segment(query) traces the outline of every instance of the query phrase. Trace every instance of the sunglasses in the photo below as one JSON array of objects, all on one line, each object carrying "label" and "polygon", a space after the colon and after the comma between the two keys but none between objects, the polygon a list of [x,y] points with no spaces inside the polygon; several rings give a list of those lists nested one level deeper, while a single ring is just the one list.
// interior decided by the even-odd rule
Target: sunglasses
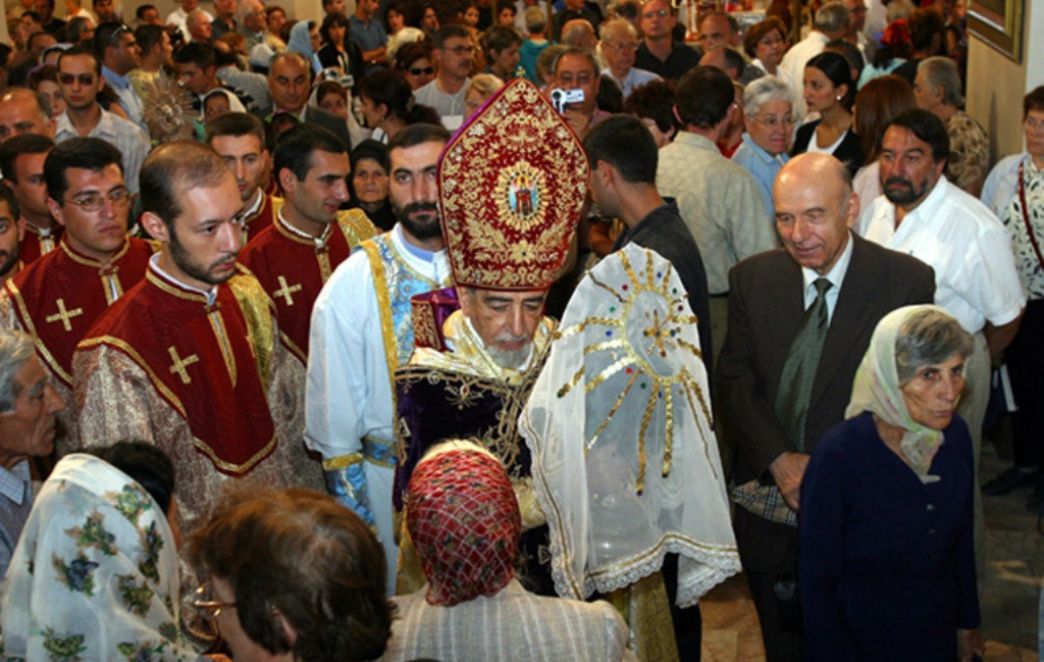
[{"label": "sunglasses", "polygon": [[410,68],[409,71],[410,74],[415,76],[424,75],[430,75],[434,74],[434,67],[425,67],[423,68]]},{"label": "sunglasses", "polygon": [[90,86],[95,84],[96,80],[96,75],[87,73],[77,75],[66,73],[62,73],[58,75],[60,83],[64,85],[73,85],[78,80],[81,86]]}]

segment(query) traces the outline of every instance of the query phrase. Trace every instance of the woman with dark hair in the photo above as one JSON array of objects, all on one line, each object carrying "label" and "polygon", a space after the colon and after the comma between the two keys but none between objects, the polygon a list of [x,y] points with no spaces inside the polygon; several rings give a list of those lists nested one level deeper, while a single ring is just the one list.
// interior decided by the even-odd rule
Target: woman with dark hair
[{"label": "woman with dark hair", "polygon": [[915,81],[919,63],[926,58],[939,54],[944,38],[945,22],[940,12],[933,8],[915,9],[906,19],[910,42],[911,54],[907,61],[894,70],[895,74],[904,77],[912,86]]},{"label": "woman with dark hair", "polygon": [[894,75],[886,75],[869,81],[857,94],[854,109],[854,131],[858,135],[864,156],[864,160],[853,179],[853,189],[858,195],[864,207],[882,193],[879,177],[880,170],[878,161],[880,142],[886,128],[897,115],[906,110],[916,106],[914,94],[911,86],[905,79]]},{"label": "woman with dark hair", "polygon": [[348,97],[346,90],[336,81],[325,81],[320,83],[316,90],[316,102],[320,108],[346,120],[348,119],[348,111],[347,107]]},{"label": "woman with dark hair", "polygon": [[209,521],[192,535],[187,556],[204,582],[193,605],[214,623],[236,660],[274,659],[304,662],[370,660],[381,657],[391,633],[392,606],[385,596],[386,568],[382,546],[358,516],[325,493],[295,488],[262,492],[239,491],[225,496],[217,505]]},{"label": "woman with dark hair", "polygon": [[27,87],[47,97],[51,103],[51,118],[56,119],[65,112],[66,105],[58,80],[56,67],[52,65],[41,65],[31,70],[27,78]]},{"label": "woman with dark hair", "polygon": [[358,86],[362,112],[366,121],[366,126],[374,130],[373,138],[382,142],[388,142],[404,128],[410,124],[421,123],[442,124],[438,113],[430,107],[416,103],[412,91],[403,78],[393,72],[379,71],[365,77]]},{"label": "woman with dark hair", "polygon": [[983,655],[973,541],[973,498],[975,479],[971,437],[966,423],[955,413],[965,385],[964,364],[973,351],[973,338],[941,307],[925,305],[899,308],[880,320],[856,375],[851,400],[845,413],[848,419],[831,429],[816,446],[801,483],[799,533],[799,573],[806,641],[805,660],[916,660],[924,662],[971,662],[974,654]]},{"label": "woman with dark hair", "polygon": [[678,130],[674,113],[675,85],[672,81],[657,80],[645,84],[635,89],[629,97],[625,100],[624,111],[637,116],[653,135],[658,148],[662,148],[672,142]]},{"label": "woman with dark hair", "polygon": [[849,62],[840,54],[833,52],[823,52],[809,60],[804,70],[804,91],[803,96],[808,112],[819,112],[819,119],[805,124],[798,129],[791,155],[795,156],[805,152],[817,152],[831,154],[843,162],[852,174],[863,164],[863,156],[859,139],[852,130],[853,118],[851,110],[855,93],[855,83]]},{"label": "woman with dark hair", "polygon": [[198,660],[198,654],[179,632],[180,616],[177,519],[174,497],[174,471],[170,460],[153,445],[140,442],[122,442],[93,454],[71,453],[60,460],[35,501],[11,563],[0,602],[0,620],[5,655],[21,659],[67,659],[106,660],[129,659]]},{"label": "woman with dark hair", "polygon": [[333,68],[340,69],[343,73],[351,75],[355,84],[364,76],[364,60],[362,52],[359,46],[348,38],[350,25],[346,17],[338,13],[331,13],[326,16],[320,27],[320,34],[323,44],[316,54],[323,69]]},{"label": "woman with dark hair", "polygon": [[434,79],[436,71],[432,53],[432,46],[429,41],[425,40],[402,45],[397,51],[395,58],[396,68],[403,76],[412,90],[416,90],[425,85]]},{"label": "woman with dark hair", "polygon": [[389,38],[393,37],[406,26],[406,12],[401,2],[393,1],[385,8],[385,23],[386,33]]},{"label": "woman with dark hair", "polygon": [[783,69],[779,65],[787,48],[787,28],[779,18],[770,16],[749,28],[744,39],[744,50],[751,59],[751,65],[759,68],[768,74],[779,78],[790,86],[791,82]]},{"label": "woman with dark hair", "polygon": [[388,196],[389,186],[390,159],[387,146],[375,140],[365,140],[357,145],[351,150],[350,157],[351,172],[349,178],[349,188],[350,198],[348,207],[362,209],[370,220],[383,231],[391,230],[396,221]]}]

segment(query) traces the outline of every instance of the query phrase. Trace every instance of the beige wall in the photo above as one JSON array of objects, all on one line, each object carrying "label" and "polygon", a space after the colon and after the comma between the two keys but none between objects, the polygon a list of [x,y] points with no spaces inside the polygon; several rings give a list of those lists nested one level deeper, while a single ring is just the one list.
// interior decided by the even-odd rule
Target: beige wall
[{"label": "beige wall", "polygon": [[991,138],[991,156],[993,162],[1004,156],[1021,151],[1023,147],[1023,134],[1021,122],[1022,99],[1026,92],[1044,83],[1044,0],[1025,0],[1025,6],[1022,63],[1016,64],[974,36],[970,35],[966,111],[984,126]]}]

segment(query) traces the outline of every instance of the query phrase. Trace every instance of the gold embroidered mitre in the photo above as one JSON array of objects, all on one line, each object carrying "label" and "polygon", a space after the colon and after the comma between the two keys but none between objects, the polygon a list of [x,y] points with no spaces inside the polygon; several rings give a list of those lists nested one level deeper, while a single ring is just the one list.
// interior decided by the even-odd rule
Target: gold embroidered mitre
[{"label": "gold embroidered mitre", "polygon": [[442,225],[455,285],[500,290],[532,290],[548,288],[556,280],[570,248],[587,192],[589,167],[583,147],[571,129],[532,83],[517,78],[499,91],[476,113],[448,144],[440,160],[438,172]]}]

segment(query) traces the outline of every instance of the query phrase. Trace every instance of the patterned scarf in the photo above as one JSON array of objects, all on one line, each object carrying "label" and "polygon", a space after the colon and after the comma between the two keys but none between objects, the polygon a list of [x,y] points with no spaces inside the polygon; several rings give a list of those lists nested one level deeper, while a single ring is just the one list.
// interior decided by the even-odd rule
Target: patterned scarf
[{"label": "patterned scarf", "polygon": [[489,454],[475,450],[453,450],[429,457],[419,464],[410,481],[406,505],[407,526],[429,586],[426,598],[431,605],[451,606],[477,597],[496,595],[513,577],[521,531],[521,520],[515,494],[504,467]]}]

